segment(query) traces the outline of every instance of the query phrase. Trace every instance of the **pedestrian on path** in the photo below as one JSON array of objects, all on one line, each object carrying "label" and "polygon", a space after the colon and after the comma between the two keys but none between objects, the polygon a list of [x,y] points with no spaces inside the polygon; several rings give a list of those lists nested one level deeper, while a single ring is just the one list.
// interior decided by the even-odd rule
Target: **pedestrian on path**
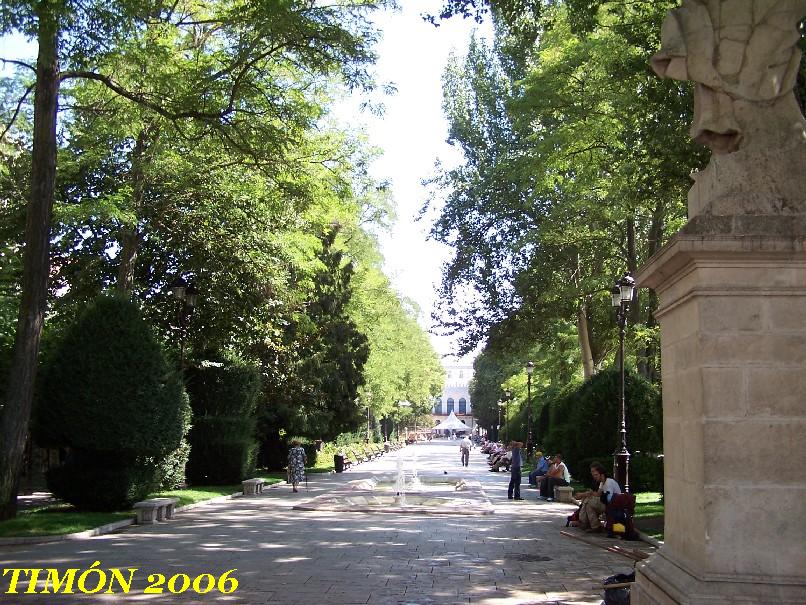
[{"label": "pedestrian on path", "polygon": [[288,482],[292,484],[293,492],[298,492],[297,486],[304,480],[305,474],[305,465],[307,462],[307,457],[303,448],[299,440],[292,440],[290,449],[288,455]]},{"label": "pedestrian on path", "polygon": [[510,472],[511,476],[508,488],[508,499],[523,500],[520,494],[521,474],[522,461],[521,450],[523,443],[518,441],[511,441],[510,446],[512,455],[510,467]]},{"label": "pedestrian on path", "polygon": [[472,442],[468,436],[464,436],[459,446],[461,458],[461,464],[466,467],[469,465],[469,456],[472,446]]}]

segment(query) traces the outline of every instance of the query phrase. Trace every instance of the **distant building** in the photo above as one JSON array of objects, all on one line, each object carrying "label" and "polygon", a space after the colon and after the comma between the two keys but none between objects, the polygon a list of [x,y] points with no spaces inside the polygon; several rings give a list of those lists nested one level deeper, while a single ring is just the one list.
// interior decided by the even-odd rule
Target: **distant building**
[{"label": "distant building", "polygon": [[444,420],[452,412],[472,429],[476,427],[472,409],[472,404],[469,394],[468,386],[473,375],[473,364],[459,364],[451,365],[445,364],[444,368],[446,372],[446,378],[444,390],[436,399],[432,413],[433,426]]}]

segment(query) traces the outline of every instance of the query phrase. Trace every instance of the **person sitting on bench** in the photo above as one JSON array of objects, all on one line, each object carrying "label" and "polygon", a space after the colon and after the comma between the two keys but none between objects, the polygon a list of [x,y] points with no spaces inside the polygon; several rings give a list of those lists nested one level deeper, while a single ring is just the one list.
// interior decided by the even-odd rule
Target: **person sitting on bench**
[{"label": "person sitting on bench", "polygon": [[537,478],[543,476],[547,473],[549,466],[548,460],[541,451],[536,451],[536,467],[528,474],[528,482],[530,486],[537,486]]},{"label": "person sitting on bench", "polygon": [[540,481],[540,494],[539,498],[549,501],[554,501],[554,486],[566,486],[570,484],[571,478],[569,471],[567,467],[562,460],[562,455],[558,453],[554,456],[553,461],[546,474]]}]

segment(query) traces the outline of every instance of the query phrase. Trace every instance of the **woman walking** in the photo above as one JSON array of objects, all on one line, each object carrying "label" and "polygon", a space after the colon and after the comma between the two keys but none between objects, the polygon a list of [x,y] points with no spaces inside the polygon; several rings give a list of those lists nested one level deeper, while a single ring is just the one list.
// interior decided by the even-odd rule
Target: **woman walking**
[{"label": "woman walking", "polygon": [[297,486],[304,480],[305,472],[305,465],[307,462],[307,457],[300,441],[295,439],[291,443],[291,448],[288,454],[288,481],[292,484],[293,492],[298,492]]}]

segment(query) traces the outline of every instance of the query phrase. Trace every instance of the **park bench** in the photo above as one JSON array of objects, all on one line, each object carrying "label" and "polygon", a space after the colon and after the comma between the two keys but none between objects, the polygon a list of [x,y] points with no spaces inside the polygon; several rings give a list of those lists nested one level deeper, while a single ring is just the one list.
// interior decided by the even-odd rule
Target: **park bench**
[{"label": "park bench", "polygon": [[345,471],[353,465],[353,461],[349,459],[349,454],[345,452],[340,453],[341,457],[342,455],[343,463],[343,467]]},{"label": "park bench", "polygon": [[[346,449],[346,456],[345,461],[349,460],[351,465],[358,465],[363,461],[363,457],[358,456],[353,449]],[[352,458],[346,458],[350,456]]]},{"label": "park bench", "polygon": [[265,480],[258,478],[253,478],[242,481],[243,491],[243,495],[254,495],[262,493],[264,487],[266,483]]},{"label": "park bench", "polygon": [[362,452],[357,452],[355,449],[351,449],[348,451],[352,454],[356,461],[356,464],[367,461],[370,459],[367,455]]},{"label": "park bench", "polygon": [[369,446],[369,449],[374,458],[378,458],[382,456],[384,452],[377,444],[373,444]]},{"label": "park bench", "polygon": [[173,518],[175,514],[175,506],[179,499],[175,497],[168,497],[164,498],[154,498],[135,503],[133,507],[136,513],[136,523],[141,525],[146,524],[153,524],[157,521],[162,521]]}]

